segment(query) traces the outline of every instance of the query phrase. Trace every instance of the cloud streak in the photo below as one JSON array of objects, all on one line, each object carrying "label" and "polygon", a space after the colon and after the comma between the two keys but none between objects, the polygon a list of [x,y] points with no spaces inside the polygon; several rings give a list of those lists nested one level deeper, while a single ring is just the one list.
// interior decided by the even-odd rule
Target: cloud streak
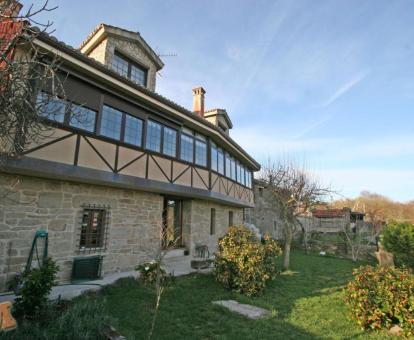
[{"label": "cloud streak", "polygon": [[332,104],[358,84],[366,78],[370,71],[366,70],[357,74],[344,84],[337,89],[326,101],[322,103],[322,107],[325,108],[331,105]]}]

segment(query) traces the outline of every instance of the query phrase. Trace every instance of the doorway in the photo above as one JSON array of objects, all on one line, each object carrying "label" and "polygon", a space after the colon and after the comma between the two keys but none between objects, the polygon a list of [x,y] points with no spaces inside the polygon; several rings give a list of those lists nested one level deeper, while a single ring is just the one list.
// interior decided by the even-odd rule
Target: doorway
[{"label": "doorway", "polygon": [[182,246],[182,231],[183,209],[183,204],[182,200],[166,197],[164,200],[163,227],[163,241],[162,243],[164,248],[178,248]]}]

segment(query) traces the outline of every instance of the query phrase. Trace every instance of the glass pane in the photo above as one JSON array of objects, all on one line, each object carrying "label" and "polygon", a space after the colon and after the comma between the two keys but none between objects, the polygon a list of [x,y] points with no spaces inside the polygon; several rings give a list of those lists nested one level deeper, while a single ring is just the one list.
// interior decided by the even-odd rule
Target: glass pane
[{"label": "glass pane", "polygon": [[122,112],[111,107],[104,105],[103,107],[102,114],[100,132],[101,135],[108,137],[113,139],[120,140],[121,131],[122,117]]},{"label": "glass pane", "polygon": [[219,173],[224,175],[224,155],[222,149],[218,149],[218,171]]},{"label": "glass pane", "polygon": [[230,155],[226,153],[225,157],[226,167],[225,171],[226,173],[225,172],[226,177],[231,178],[231,164]]},{"label": "glass pane", "polygon": [[124,142],[130,144],[137,146],[141,146],[142,142],[142,136],[143,122],[142,120],[137,118],[130,115],[126,115],[125,127]]},{"label": "glass pane", "polygon": [[152,121],[148,121],[147,135],[146,138],[146,148],[153,151],[160,152],[161,146],[161,125]]},{"label": "glass pane", "polygon": [[51,120],[62,123],[64,122],[64,119],[66,107],[66,102],[61,99],[52,96],[44,92],[39,92],[37,98],[36,102],[39,115]]},{"label": "glass pane", "polygon": [[236,164],[234,158],[232,158],[231,161],[231,179],[236,180]]},{"label": "glass pane", "polygon": [[207,157],[206,152],[207,150],[206,143],[198,140],[196,140],[196,146],[195,163],[202,166],[206,166],[207,164]]},{"label": "glass pane", "polygon": [[95,131],[96,113],[96,112],[92,110],[82,106],[74,104],[71,105],[71,110],[70,125],[74,127],[88,131],[93,132]]},{"label": "glass pane", "polygon": [[181,134],[181,159],[189,162],[193,162],[193,145],[194,141],[192,137],[188,136],[183,134],[182,136]]},{"label": "glass pane", "polygon": [[112,62],[112,69],[121,75],[127,77],[128,75],[128,61],[118,55],[115,54],[113,57]]},{"label": "glass pane", "polygon": [[176,155],[176,150],[177,132],[174,130],[170,128],[164,127],[164,132],[163,149],[163,153],[167,155],[175,157]]},{"label": "glass pane", "polygon": [[219,170],[218,169],[218,154],[217,147],[213,146],[211,148],[211,169],[215,171]]},{"label": "glass pane", "polygon": [[140,85],[146,86],[145,85],[145,83],[146,71],[134,65],[132,65],[131,68],[131,72],[130,79],[136,83]]}]

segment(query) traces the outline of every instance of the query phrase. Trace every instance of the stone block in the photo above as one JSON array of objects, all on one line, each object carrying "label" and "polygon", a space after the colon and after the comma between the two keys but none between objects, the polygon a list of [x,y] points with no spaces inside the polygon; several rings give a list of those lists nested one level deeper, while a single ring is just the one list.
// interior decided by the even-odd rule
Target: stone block
[{"label": "stone block", "polygon": [[37,204],[39,208],[59,208],[62,206],[63,194],[59,192],[40,192]]},{"label": "stone block", "polygon": [[53,219],[48,221],[48,230],[51,231],[65,231],[66,227],[66,220],[64,219]]}]

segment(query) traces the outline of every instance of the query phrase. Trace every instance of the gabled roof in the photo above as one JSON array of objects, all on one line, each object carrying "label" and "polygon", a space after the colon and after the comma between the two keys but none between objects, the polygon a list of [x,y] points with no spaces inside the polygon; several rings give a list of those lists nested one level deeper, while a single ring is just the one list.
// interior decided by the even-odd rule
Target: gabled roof
[{"label": "gabled roof", "polygon": [[148,56],[156,65],[158,70],[163,69],[164,64],[157,54],[148,44],[142,37],[139,32],[135,32],[118,27],[110,25],[104,23],[100,23],[92,32],[81,44],[79,48],[83,53],[87,54],[99,43],[108,36],[120,37],[120,38],[128,40],[138,44],[145,51]]},{"label": "gabled roof", "polygon": [[210,109],[204,112],[204,117],[208,117],[216,115],[222,115],[225,119],[230,129],[233,128],[233,125],[231,120],[225,109],[215,108],[214,109]]}]

